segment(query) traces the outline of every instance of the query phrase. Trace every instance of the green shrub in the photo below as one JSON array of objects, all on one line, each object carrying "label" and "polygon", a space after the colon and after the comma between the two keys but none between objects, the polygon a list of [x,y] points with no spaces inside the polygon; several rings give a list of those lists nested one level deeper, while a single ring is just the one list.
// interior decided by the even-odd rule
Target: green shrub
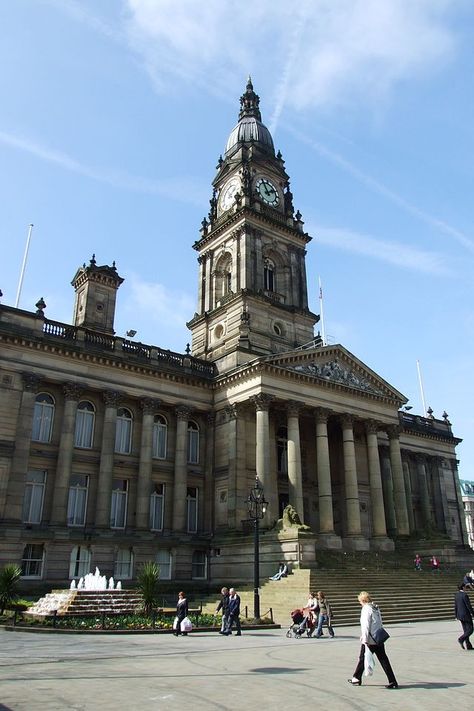
[{"label": "green shrub", "polygon": [[138,589],[142,595],[145,614],[150,615],[153,609],[156,605],[158,596],[157,589],[159,578],[160,569],[156,562],[152,561],[146,561],[141,567],[137,577]]},{"label": "green shrub", "polygon": [[21,568],[17,565],[13,563],[9,563],[4,566],[0,573],[0,614],[3,614],[5,607],[15,602],[18,598],[17,586],[21,576]]}]

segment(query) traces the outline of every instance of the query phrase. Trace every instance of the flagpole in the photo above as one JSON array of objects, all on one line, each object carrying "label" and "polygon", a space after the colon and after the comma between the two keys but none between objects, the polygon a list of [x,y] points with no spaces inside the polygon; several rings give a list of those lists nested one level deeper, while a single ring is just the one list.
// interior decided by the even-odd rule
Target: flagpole
[{"label": "flagpole", "polygon": [[29,249],[31,237],[32,232],[33,224],[30,224],[29,227],[27,239],[21,271],[19,281],[16,299],[15,308],[18,308],[23,282],[26,266]]},{"label": "flagpole", "polygon": [[419,383],[420,391],[422,403],[423,412],[423,416],[426,416],[426,405],[425,401],[423,384],[421,372],[420,363],[418,359],[417,362],[416,360]]},{"label": "flagpole", "polygon": [[319,295],[320,315],[321,327],[322,345],[325,346],[326,344],[326,338],[324,321],[323,300],[323,295],[321,282],[321,278],[319,276]]}]

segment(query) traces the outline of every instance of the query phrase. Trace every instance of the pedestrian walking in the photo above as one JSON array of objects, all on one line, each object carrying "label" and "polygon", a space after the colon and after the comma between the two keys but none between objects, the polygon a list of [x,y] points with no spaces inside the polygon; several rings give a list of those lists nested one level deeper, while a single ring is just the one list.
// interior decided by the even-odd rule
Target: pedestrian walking
[{"label": "pedestrian walking", "polygon": [[458,591],[455,595],[455,616],[461,623],[463,630],[463,634],[458,639],[459,644],[463,649],[472,650],[473,646],[470,641],[470,637],[473,633],[474,629],[473,621],[474,613],[469,597],[464,589],[464,585],[458,585]]},{"label": "pedestrian walking", "polygon": [[227,626],[228,621],[229,605],[229,591],[227,587],[223,587],[221,590],[221,599],[216,609],[216,613],[217,615],[222,609],[221,631],[218,633],[223,634]]},{"label": "pedestrian walking", "polygon": [[387,639],[388,635],[383,628],[381,615],[378,606],[374,604],[368,592],[363,591],[358,595],[358,600],[362,608],[360,620],[361,630],[361,647],[358,662],[352,678],[347,681],[354,686],[360,686],[362,682],[362,675],[364,668],[366,653],[366,647],[369,652],[377,657],[386,675],[389,683],[384,688],[391,689],[398,689],[398,684],[386,653],[383,638]]},{"label": "pedestrian walking", "polygon": [[235,623],[236,629],[236,636],[241,636],[240,611],[240,597],[234,588],[229,589],[229,598],[228,619],[227,626],[223,633],[223,634],[228,636],[232,634],[232,628]]},{"label": "pedestrian walking", "polygon": [[187,632],[181,630],[181,624],[188,615],[188,604],[187,600],[183,591],[178,592],[178,598],[176,611],[176,615],[173,626],[174,630],[174,635],[179,636],[180,634],[187,635]]},{"label": "pedestrian walking", "polygon": [[422,569],[422,560],[418,553],[416,555],[414,561],[415,570],[417,571],[421,571]]},{"label": "pedestrian walking", "polygon": [[332,610],[328,599],[323,591],[318,591],[317,596],[319,611],[318,621],[315,635],[316,639],[322,636],[322,629],[324,624],[327,625],[330,637],[334,637],[334,631],[332,625]]}]

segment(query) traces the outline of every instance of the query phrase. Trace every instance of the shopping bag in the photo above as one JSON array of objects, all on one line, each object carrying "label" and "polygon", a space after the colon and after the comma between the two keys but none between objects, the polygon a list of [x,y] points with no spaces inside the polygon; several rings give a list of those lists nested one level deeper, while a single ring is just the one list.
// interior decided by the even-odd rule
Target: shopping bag
[{"label": "shopping bag", "polygon": [[179,620],[177,616],[174,619],[173,624],[172,626],[175,631],[178,628]]},{"label": "shopping bag", "polygon": [[184,632],[190,632],[192,629],[192,624],[189,618],[185,617],[181,622],[181,631]]},{"label": "shopping bag", "polygon": [[364,664],[364,675],[369,676],[373,675],[374,668],[375,664],[375,660],[374,656],[367,645],[365,645]]}]

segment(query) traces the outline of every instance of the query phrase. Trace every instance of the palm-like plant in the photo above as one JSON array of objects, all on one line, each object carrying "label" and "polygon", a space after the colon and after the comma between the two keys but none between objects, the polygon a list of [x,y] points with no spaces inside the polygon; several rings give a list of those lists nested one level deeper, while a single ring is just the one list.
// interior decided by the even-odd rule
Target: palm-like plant
[{"label": "palm-like plant", "polygon": [[157,598],[157,588],[160,570],[158,564],[153,561],[146,561],[141,567],[137,576],[138,588],[142,596],[144,605],[144,610],[147,615],[151,614],[153,608],[156,604]]},{"label": "palm-like plant", "polygon": [[7,563],[0,572],[0,614],[3,614],[5,607],[6,607],[17,599],[18,599],[17,586],[19,580],[21,576],[21,568],[17,565],[13,563]]}]

